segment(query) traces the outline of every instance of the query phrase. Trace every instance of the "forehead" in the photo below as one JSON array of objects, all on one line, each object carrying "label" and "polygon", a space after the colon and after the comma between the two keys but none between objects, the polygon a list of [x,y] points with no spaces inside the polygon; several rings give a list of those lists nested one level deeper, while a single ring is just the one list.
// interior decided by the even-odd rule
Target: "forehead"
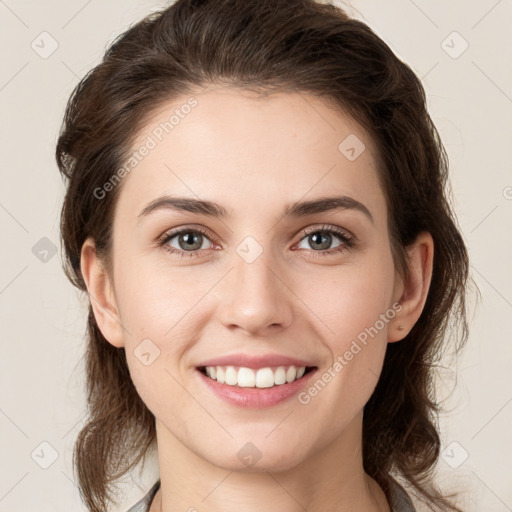
[{"label": "forehead", "polygon": [[317,97],[303,92],[276,93],[260,98],[255,93],[227,87],[215,87],[195,94],[178,96],[153,111],[139,131],[131,150],[140,157],[124,179],[119,208],[139,212],[149,201],[166,194],[214,200],[235,211],[249,210],[261,214],[263,205],[269,211],[290,202],[337,193],[349,195],[360,201],[369,202],[379,214],[386,208],[377,173],[375,146],[368,133],[345,112]]}]

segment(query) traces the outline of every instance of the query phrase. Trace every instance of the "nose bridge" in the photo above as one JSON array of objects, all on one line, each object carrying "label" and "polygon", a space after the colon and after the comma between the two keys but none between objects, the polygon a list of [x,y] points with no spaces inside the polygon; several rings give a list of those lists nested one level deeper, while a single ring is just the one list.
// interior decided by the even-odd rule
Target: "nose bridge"
[{"label": "nose bridge", "polygon": [[280,275],[279,265],[270,247],[263,249],[262,245],[254,239],[247,237],[236,249],[236,254],[233,255],[234,269],[227,278],[226,287],[223,293],[225,299],[221,308],[221,320],[227,326],[235,325],[253,334],[271,326],[287,326],[291,319],[291,306],[283,279]]}]

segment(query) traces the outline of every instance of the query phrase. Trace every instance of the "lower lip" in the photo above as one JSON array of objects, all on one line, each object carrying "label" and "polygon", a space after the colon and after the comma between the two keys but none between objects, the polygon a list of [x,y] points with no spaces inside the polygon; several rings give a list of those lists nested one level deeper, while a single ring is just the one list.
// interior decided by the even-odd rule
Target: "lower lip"
[{"label": "lower lip", "polygon": [[308,383],[310,379],[316,372],[317,367],[307,373],[301,378],[290,383],[274,386],[270,388],[251,388],[232,386],[220,383],[203,374],[201,371],[196,369],[203,381],[209,388],[213,392],[222,399],[229,403],[240,407],[255,408],[263,408],[273,406],[285,401],[300,392]]}]

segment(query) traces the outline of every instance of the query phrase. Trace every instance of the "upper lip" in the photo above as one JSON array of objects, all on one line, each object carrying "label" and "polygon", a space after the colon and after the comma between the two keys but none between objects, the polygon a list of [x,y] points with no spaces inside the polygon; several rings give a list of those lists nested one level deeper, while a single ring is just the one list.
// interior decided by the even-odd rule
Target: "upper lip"
[{"label": "upper lip", "polygon": [[306,367],[313,367],[314,365],[310,362],[291,357],[275,354],[270,354],[255,356],[247,354],[233,354],[210,359],[197,366],[200,367],[225,366],[232,366],[245,367],[255,369],[273,366],[285,366]]}]

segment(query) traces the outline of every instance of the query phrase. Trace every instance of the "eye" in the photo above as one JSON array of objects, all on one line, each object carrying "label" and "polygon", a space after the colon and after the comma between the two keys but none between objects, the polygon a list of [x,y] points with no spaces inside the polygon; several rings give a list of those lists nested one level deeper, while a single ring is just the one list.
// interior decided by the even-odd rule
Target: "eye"
[{"label": "eye", "polygon": [[[193,256],[200,250],[212,248],[213,244],[209,239],[207,232],[197,228],[195,229],[185,228],[183,229],[166,233],[159,243],[162,246],[168,251],[183,256]],[[205,240],[207,244],[205,248],[204,244]]]},{"label": "eye", "polygon": [[[343,230],[332,226],[324,226],[320,227],[314,227],[307,229],[305,235],[301,240],[300,244],[304,242],[313,248],[313,253],[316,253],[315,256],[325,256],[341,252],[346,250],[354,245],[353,237]],[[331,244],[337,240],[339,241],[337,245],[332,246]],[[305,248],[299,246],[300,249]]]}]

